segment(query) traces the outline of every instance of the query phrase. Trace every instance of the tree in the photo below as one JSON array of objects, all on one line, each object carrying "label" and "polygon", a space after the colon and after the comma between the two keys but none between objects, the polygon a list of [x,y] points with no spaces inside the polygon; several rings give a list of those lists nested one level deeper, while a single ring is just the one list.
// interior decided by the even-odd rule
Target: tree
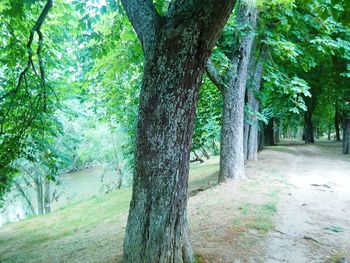
[{"label": "tree", "polygon": [[[12,180],[19,172],[14,162],[20,157],[34,162],[34,156],[43,149],[45,144],[53,134],[52,129],[57,123],[53,116],[59,105],[58,101],[67,93],[65,89],[71,82],[75,64],[68,55],[72,49],[71,38],[75,31],[76,14],[72,12],[71,6],[65,0],[56,0],[54,6],[52,0],[32,1],[19,1],[5,0],[0,2],[0,27],[3,33],[0,37],[1,47],[3,51],[1,55],[0,76],[0,200],[8,189]],[[62,39],[66,40],[62,44]]]},{"label": "tree", "polygon": [[133,190],[124,244],[124,262],[194,262],[189,238],[186,213],[187,201],[187,190],[189,166],[189,154],[194,122],[195,106],[205,65],[220,33],[234,6],[234,1],[219,0],[209,1],[197,0],[187,1],[183,0],[173,1],[169,4],[166,15],[160,15],[155,8],[151,1],[131,0],[122,0],[123,5],[134,28],[141,42],[145,58],[143,80],[141,89],[136,144]]},{"label": "tree", "polygon": [[220,150],[220,166],[219,183],[229,179],[237,179],[245,177],[244,166],[243,138],[244,112],[244,100],[248,75],[248,67],[250,55],[254,40],[254,31],[256,26],[258,9],[255,1],[248,1],[242,0],[238,2],[236,9],[236,22],[233,34],[233,40],[231,44],[231,48],[226,54],[229,60],[228,70],[224,76],[220,75],[213,62],[209,61],[206,70],[209,77],[218,87],[221,90],[223,98],[223,116],[221,133]]},{"label": "tree", "polygon": [[[40,119],[43,106],[47,101],[48,87],[46,79],[42,54],[44,39],[42,29],[43,24],[53,4],[52,0],[48,0],[30,30],[24,30],[17,24],[18,22],[13,16],[17,18],[24,15],[24,4],[19,3],[11,5],[5,2],[2,18],[1,26],[6,33],[2,40],[2,45],[7,46],[1,70],[7,73],[3,73],[1,78],[0,101],[0,112],[1,114],[0,123],[0,194],[3,194],[8,187],[13,175],[14,170],[11,166],[12,162],[20,156],[26,146],[26,139],[31,131],[38,123],[38,119]],[[24,41],[22,36],[17,40],[17,35],[21,32],[18,28],[22,29],[27,34],[26,48],[21,50],[17,42]],[[14,61],[21,55],[27,58],[20,71]],[[37,43],[34,43],[36,40],[35,36],[37,36]],[[18,76],[16,81],[14,75]]]}]

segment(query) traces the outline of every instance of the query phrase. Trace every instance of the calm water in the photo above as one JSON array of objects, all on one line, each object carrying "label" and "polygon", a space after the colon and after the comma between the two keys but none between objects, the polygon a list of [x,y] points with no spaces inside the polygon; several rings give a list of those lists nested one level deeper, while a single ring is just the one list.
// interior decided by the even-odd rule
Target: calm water
[{"label": "calm water", "polygon": [[[117,181],[118,177],[116,171],[106,171],[102,168],[92,168],[72,173],[62,174],[59,186],[54,183],[51,184],[51,194],[59,195],[57,201],[53,201],[50,209],[55,210],[61,207],[90,197],[104,192],[105,186],[106,185]],[[16,222],[25,219],[27,216],[27,205],[23,198],[15,188],[14,188],[6,195],[4,207],[0,211],[0,226],[9,222]],[[35,209],[37,212],[36,193],[34,189],[31,189],[28,191],[28,195]]]}]

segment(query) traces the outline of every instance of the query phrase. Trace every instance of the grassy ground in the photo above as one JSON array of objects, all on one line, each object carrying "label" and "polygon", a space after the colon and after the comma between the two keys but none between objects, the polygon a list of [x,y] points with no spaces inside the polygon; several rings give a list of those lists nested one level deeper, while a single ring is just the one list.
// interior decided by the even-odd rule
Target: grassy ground
[{"label": "grassy ground", "polygon": [[[275,216],[278,209],[279,198],[282,187],[286,187],[283,171],[289,166],[288,161],[278,161],[280,156],[293,156],[292,152],[285,148],[281,147],[264,151],[260,156],[260,161],[246,164],[247,180],[220,185],[216,184],[219,167],[219,157],[214,157],[203,164],[195,164],[191,167],[189,184],[190,196],[188,208],[190,231],[193,247],[199,262],[233,262],[237,259],[241,262],[248,262],[252,257],[259,262],[264,262],[261,258],[264,253],[264,241],[266,234],[274,228]],[[6,225],[0,229],[0,262],[51,262],[120,262],[125,228],[131,194],[131,190],[127,189],[95,197],[67,206],[48,215],[34,217],[18,223]],[[274,167],[271,166],[271,160],[274,160]]]},{"label": "grassy ground", "polygon": [[[71,204],[48,215],[38,216],[13,224],[6,225],[0,229],[0,262],[97,262],[104,262],[117,261],[120,257],[124,232],[131,194],[131,189],[126,189],[102,195],[95,196],[87,200]],[[195,164],[191,166],[189,190],[191,195],[215,185],[217,181],[218,167],[218,157],[213,157],[203,164]],[[107,249],[109,252],[105,253]]]}]

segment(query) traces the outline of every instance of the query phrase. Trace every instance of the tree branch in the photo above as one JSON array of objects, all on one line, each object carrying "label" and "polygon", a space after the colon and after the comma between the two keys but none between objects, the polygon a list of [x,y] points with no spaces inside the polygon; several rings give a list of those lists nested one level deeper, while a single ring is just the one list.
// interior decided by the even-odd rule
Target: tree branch
[{"label": "tree branch", "polygon": [[121,0],[124,8],[141,42],[144,52],[147,51],[154,38],[156,31],[156,23],[159,18],[159,15],[156,10],[151,0]]},{"label": "tree branch", "polygon": [[[42,35],[40,31],[42,25],[49,12],[53,5],[53,0],[47,0],[47,2],[40,15],[30,32],[29,38],[27,43],[26,46],[28,54],[28,58],[26,67],[23,69],[19,76],[16,87],[12,90],[1,96],[0,99],[2,100],[11,95],[16,95],[19,91],[23,80],[24,80],[28,70],[33,63],[32,56],[33,58],[33,52],[31,47],[34,39],[34,34],[37,33],[39,37],[39,43],[38,52],[39,60],[41,60],[40,54],[43,42],[42,41]],[[0,134],[3,134],[3,125],[11,109],[15,99],[15,96],[13,96],[10,102],[8,109],[4,115],[1,122]],[[45,81],[42,78],[41,81]],[[33,68],[35,72],[34,65],[33,67]]]},{"label": "tree branch", "polygon": [[206,70],[207,75],[209,78],[213,83],[221,92],[222,93],[225,86],[225,84],[214,64],[210,58],[207,63],[205,68]]}]

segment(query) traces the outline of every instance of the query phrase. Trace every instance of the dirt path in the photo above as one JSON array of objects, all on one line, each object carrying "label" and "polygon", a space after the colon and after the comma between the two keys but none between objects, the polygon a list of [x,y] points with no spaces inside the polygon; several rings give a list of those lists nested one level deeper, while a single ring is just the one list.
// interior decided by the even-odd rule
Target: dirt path
[{"label": "dirt path", "polygon": [[334,262],[343,257],[350,258],[350,157],[341,154],[341,144],[332,142],[314,145],[294,144],[271,147],[259,154],[259,161],[248,163],[246,167],[247,179],[230,182],[213,187],[196,195],[189,200],[189,216],[191,235],[195,251],[200,258],[199,262],[223,262],[227,263],[246,262],[252,262],[273,263],[278,262],[301,263],[318,262],[316,263]]},{"label": "dirt path", "polygon": [[349,256],[350,250],[350,159],[336,153],[337,147],[332,147],[331,143],[318,146],[308,145],[289,146],[296,152],[295,158],[290,160],[290,165],[286,173],[286,179],[288,187],[284,188],[282,198],[279,203],[278,215],[275,229],[268,234],[266,249],[266,262],[293,262],[297,263],[310,262],[324,262],[328,260]]}]

